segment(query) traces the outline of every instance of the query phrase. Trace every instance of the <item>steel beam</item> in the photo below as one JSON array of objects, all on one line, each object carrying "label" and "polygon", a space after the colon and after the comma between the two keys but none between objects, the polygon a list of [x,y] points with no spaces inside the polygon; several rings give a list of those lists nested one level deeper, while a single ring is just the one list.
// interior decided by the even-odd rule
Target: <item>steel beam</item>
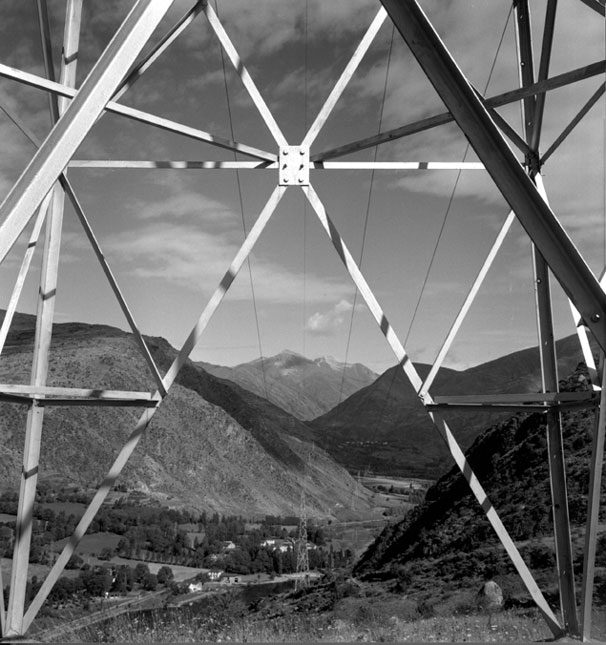
[{"label": "steel beam", "polygon": [[349,83],[358,66],[374,40],[376,35],[383,24],[387,16],[385,10],[381,7],[375,17],[345,68],[330,94],[326,100],[316,118],[308,130],[302,143],[303,146],[311,146],[333,110],[338,100]]},{"label": "steel beam", "polygon": [[604,83],[602,83],[590,98],[569,123],[541,157],[541,165],[545,163],[569,135],[578,124],[604,94],[606,88]]},{"label": "steel beam", "polygon": [[2,353],[25,282],[33,257],[47,213],[52,196],[50,192],[40,206],[28,243],[8,304],[6,308],[5,315],[0,328],[0,355]]},{"label": "steel beam", "polygon": [[[265,161],[210,161],[178,160],[94,160],[72,160],[69,164],[69,168],[154,169],[181,170],[200,169],[257,170],[261,169],[274,170],[278,169],[278,164]],[[315,170],[474,170],[485,170],[484,165],[478,162],[437,162],[431,161],[409,162],[309,162],[309,168]]]},{"label": "steel beam", "polygon": [[[173,133],[177,134],[218,147],[234,151],[264,160],[275,161],[278,156],[274,153],[270,153],[248,145],[235,142],[199,129],[195,128],[127,106],[110,100],[105,107],[105,110],[148,125]],[[73,99],[77,94],[76,90],[33,74],[21,71],[0,63],[0,76],[18,81],[26,85],[58,94]]]},{"label": "steel beam", "polygon": [[36,397],[58,397],[89,398],[123,400],[137,399],[144,400],[152,400],[153,396],[150,392],[138,391],[112,390],[93,388],[80,388],[60,387],[41,385],[29,385],[0,383],[0,393],[18,394]]},{"label": "steel beam", "polygon": [[[331,149],[316,153],[310,157],[312,161],[320,161],[350,154],[421,132],[452,122],[454,118],[450,112],[436,115],[353,142]],[[539,95],[558,88],[602,74],[606,69],[606,61],[600,61],[590,65],[567,72],[539,82],[528,88],[522,88],[513,90],[485,99],[486,108],[494,108],[513,103],[528,96]]]},{"label": "steel beam", "polygon": [[241,58],[212,7],[210,2],[205,2],[203,8],[208,21],[216,36],[240,78],[255,106],[273,137],[278,146],[288,146],[287,141],[278,125],[245,66]]},{"label": "steel beam", "polygon": [[435,404],[455,405],[490,404],[515,404],[522,408],[526,405],[543,405],[543,407],[571,403],[584,403],[590,408],[598,402],[595,394],[586,392],[560,392],[553,390],[546,392],[522,393],[492,394],[446,395],[435,395],[431,398]]},{"label": "steel beam", "polygon": [[166,396],[166,391],[163,386],[162,377],[130,309],[113,273],[91,227],[80,203],[66,175],[62,174],[59,179],[61,185],[72,205],[103,271],[115,297],[132,332],[135,342],[138,346],[154,380],[155,384],[162,396]]},{"label": "steel beam", "polygon": [[182,17],[153,47],[139,63],[130,71],[118,90],[113,96],[113,101],[118,101],[121,96],[130,89],[168,48],[187,28],[195,19],[203,9],[208,0],[197,0],[196,4],[187,11]]},{"label": "steel beam", "polygon": [[418,4],[415,0],[381,0],[399,31],[447,107],[451,112],[490,175],[548,264],[564,290],[574,303],[600,346],[606,350],[606,297],[597,280],[552,211],[543,199],[491,119],[486,109],[454,61]]},{"label": "steel beam", "polygon": [[431,387],[439,370],[442,365],[455,338],[469,311],[486,276],[496,257],[515,218],[513,211],[510,211],[497,236],[460,309],[436,357],[419,393],[421,399],[427,394]]},{"label": "steel beam", "polygon": [[[547,443],[557,572],[561,611],[566,635],[579,636],[569,514],[560,409],[554,407],[546,409]],[[532,248],[535,285],[535,296],[542,384],[543,393],[557,392],[559,385],[553,323],[549,268],[544,258],[533,243]],[[514,0],[520,85],[525,88],[534,84],[534,66],[530,10],[527,0]],[[522,103],[525,136],[530,145],[536,141],[527,161],[527,171],[537,184],[537,188],[547,205],[547,196],[539,173],[538,154],[543,105],[538,106],[535,97],[527,97]],[[543,60],[549,60],[549,50],[543,46]],[[547,74],[547,63],[543,62],[543,74]]]},{"label": "steel beam", "polygon": [[[148,366],[156,385],[163,396],[167,395],[163,388],[162,378],[145,341],[108,263],[69,180],[64,172],[59,178],[61,187],[69,199],[114,294],[130,328],[134,338]],[[4,345],[22,288],[38,237],[39,228],[44,218],[43,214],[46,210],[45,204],[54,195],[54,191],[45,198],[35,225],[9,305],[0,330],[0,354]],[[34,134],[22,128],[20,122],[11,113],[5,112],[11,120],[25,135],[34,146],[39,147],[40,143]]]},{"label": "steel beam", "polygon": [[592,614],[597,532],[599,519],[600,504],[601,482],[604,458],[606,426],[606,362],[602,352],[602,388],[599,412],[596,418],[592,448],[588,496],[588,506],[585,532],[583,573],[581,599],[581,628],[583,641],[591,640]]},{"label": "steel beam", "polygon": [[[546,414],[547,434],[547,443],[557,568],[561,610],[566,633],[572,636],[579,636],[580,632],[576,604],[573,555],[571,538],[565,463],[560,411],[556,409],[549,409]],[[540,357],[542,378],[542,388],[544,392],[557,392],[559,384],[553,324],[549,269],[543,258],[534,245],[532,245],[534,270]],[[540,193],[546,197],[540,174],[535,177]]]},{"label": "steel beam", "polygon": [[117,89],[120,83],[155,29],[172,4],[172,0],[138,0],[122,24],[69,106],[13,187],[0,207],[0,262],[5,258],[33,214],[53,185]]},{"label": "steel beam", "polygon": [[[434,400],[428,392],[423,402],[428,408],[428,412],[436,428],[487,517],[534,601],[537,605],[554,636],[562,635],[562,629],[505,527],[442,415],[437,411],[429,409]],[[321,200],[311,185],[302,188],[339,256],[390,346],[397,360],[415,391],[420,392],[423,383],[398,336],[393,328],[338,231],[329,217]]]},{"label": "steel beam", "polygon": [[[540,82],[544,81],[548,78],[548,74],[552,50],[557,4],[557,0],[548,0],[546,10],[540,60],[537,80]],[[546,93],[540,93],[536,95],[535,124],[529,141],[530,147],[534,150],[538,150],[542,129]]]},{"label": "steel beam", "polygon": [[[85,511],[76,528],[29,607],[24,617],[24,632],[28,629],[45,601],[79,542],[97,513],[152,420],[161,403],[160,391],[153,396],[155,403],[153,408],[145,410],[108,472],[101,486]],[[249,256],[284,194],[286,188],[276,187],[217,288],[207,304],[163,379],[165,391],[170,389],[201,336],[226,294],[245,261]]]},{"label": "steel beam", "polygon": [[[11,574],[11,581],[6,624],[6,635],[22,635],[33,522],[33,506],[35,501],[44,411],[38,401],[33,400],[28,411],[22,472],[15,535],[15,543]],[[46,232],[38,302],[31,381],[33,386],[44,387],[46,383],[58,280],[58,272],[64,209],[64,196],[60,186],[55,184],[46,221]],[[61,66],[61,82],[67,85],[75,85],[78,46],[80,32],[81,0],[69,0],[67,7]],[[45,71],[50,80],[54,80],[54,69],[48,13],[46,0],[37,0]],[[64,98],[60,103],[55,95],[49,97],[50,112],[53,123],[58,120],[65,105]]]},{"label": "steel beam", "polygon": [[605,6],[604,2],[601,0],[579,0],[587,6],[603,16],[606,15]]}]

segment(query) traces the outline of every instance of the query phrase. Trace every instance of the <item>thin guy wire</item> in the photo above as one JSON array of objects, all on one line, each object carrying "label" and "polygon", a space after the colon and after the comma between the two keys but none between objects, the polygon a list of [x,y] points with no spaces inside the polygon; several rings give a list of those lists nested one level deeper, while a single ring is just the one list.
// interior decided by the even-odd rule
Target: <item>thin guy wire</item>
[{"label": "thin guy wire", "polygon": [[[459,170],[452,190],[439,233],[415,307],[404,342],[404,347],[406,348],[420,305],[437,252],[453,202],[454,196],[463,170]],[[498,57],[507,29],[513,8],[511,4],[507,17],[492,63],[484,90],[483,94],[486,94],[493,75]],[[388,390],[382,407],[381,412],[375,425],[376,429],[380,426],[389,400],[396,376],[401,371],[395,368],[392,373]],[[468,142],[463,157],[463,162],[467,157],[470,146]]]},{"label": "thin guy wire", "polygon": [[[345,353],[345,358],[340,386],[338,405],[343,400],[343,395],[345,376],[345,371],[347,366],[352,334],[353,328],[353,324],[359,291],[356,287],[354,294]],[[388,84],[389,72],[393,50],[395,30],[395,25],[392,25],[392,29],[387,61],[378,127],[378,132],[381,132],[383,122]],[[366,209],[359,263],[359,267],[361,268],[364,255],[369,219],[370,210],[374,185],[375,169],[372,168]],[[373,162],[377,162],[379,145],[374,147]]]},{"label": "thin guy wire", "polygon": [[[302,352],[305,357],[306,353],[306,337],[307,315],[307,263],[306,259],[307,243],[307,199],[303,198],[303,311]],[[304,30],[304,133],[306,133],[308,128],[308,0],[306,0],[305,5]]]},{"label": "thin guy wire", "polygon": [[[256,329],[257,338],[262,370],[263,386],[265,394],[265,398],[268,399],[268,391],[266,374],[260,330],[258,311],[254,286],[250,256],[246,260],[249,275]],[[224,51],[221,45],[220,50],[223,73],[228,116],[230,128],[230,137],[234,140],[234,130],[230,98],[227,80]],[[243,198],[240,175],[240,171],[236,168],[236,176],[238,192],[241,219],[244,236],[246,238],[247,232],[244,214],[244,209]],[[215,10],[219,19],[219,0],[215,0]],[[237,154],[234,150],[234,160],[237,160]]]}]

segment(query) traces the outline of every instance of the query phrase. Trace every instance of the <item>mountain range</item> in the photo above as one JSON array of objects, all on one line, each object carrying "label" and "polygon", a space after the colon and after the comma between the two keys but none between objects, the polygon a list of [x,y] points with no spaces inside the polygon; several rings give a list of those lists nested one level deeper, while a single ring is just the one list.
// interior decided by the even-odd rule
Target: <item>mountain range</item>
[{"label": "mountain range", "polygon": [[[356,513],[368,512],[370,494],[320,448],[313,444],[310,428],[288,413],[233,383],[214,377],[188,360],[119,479],[131,489],[141,490],[165,503],[227,514],[250,516],[297,514],[303,489],[309,516],[342,517],[355,504]],[[132,429],[141,411],[130,408],[80,406],[49,407],[45,409],[40,468],[40,478],[87,486],[98,485]],[[102,389],[153,391],[155,387],[131,335],[111,326],[74,323],[54,324],[50,355],[48,385]],[[21,469],[27,409],[22,405],[5,402],[0,403],[0,485],[15,488]],[[0,383],[29,383],[36,318],[17,313],[0,362]],[[162,373],[167,369],[177,352],[162,338],[147,338],[150,350]]]},{"label": "mountain range", "polygon": [[[372,384],[361,389],[327,413],[315,419],[310,423],[315,441],[352,472],[369,470],[383,474],[424,477],[434,479],[442,475],[451,465],[451,459],[420,400],[400,367],[394,366],[386,371]],[[436,395],[529,393],[541,391],[541,378],[538,347],[521,350],[463,371],[441,368],[431,390]],[[445,418],[463,449],[467,449],[482,430],[509,413],[491,414],[474,409],[468,411],[454,410],[445,412]],[[556,342],[559,374],[568,374],[583,359],[577,337],[569,336]],[[429,373],[430,365],[416,364],[417,369],[423,379]]]},{"label": "mountain range", "polygon": [[312,360],[289,350],[285,350],[272,357],[265,357],[232,367],[226,367],[204,363],[197,363],[207,372],[223,379],[227,379],[264,398],[301,420],[308,421],[326,413],[352,394],[375,381],[378,375],[362,364],[348,364],[339,362],[329,355]]},{"label": "mountain range", "polygon": [[[374,374],[362,365],[342,365],[329,358],[311,360],[289,351],[228,369],[188,361],[122,477],[132,486],[177,505],[181,503],[223,513],[284,514],[296,511],[304,487],[310,514],[329,516],[353,506],[361,512],[368,507],[368,497],[348,473],[370,470],[380,474],[438,478],[451,466],[450,458],[421,403],[399,367],[390,368],[373,382]],[[98,482],[133,426],[139,413],[131,408],[46,407],[41,475],[86,484]],[[154,385],[130,334],[109,326],[68,323],[54,325],[48,385],[154,391]],[[539,349],[532,347],[463,371],[442,368],[431,391],[435,394],[484,394],[540,391]],[[21,313],[15,319],[0,362],[0,382],[29,382],[35,318]],[[21,405],[3,402],[0,423],[0,484],[14,482],[20,469],[26,411]],[[483,429],[505,416],[476,411],[452,411],[445,416],[464,450],[469,447]],[[576,336],[557,341],[560,373],[570,372],[581,358]],[[146,339],[161,371],[167,370],[177,352],[162,338]],[[360,388],[331,410],[307,422],[302,420],[354,388]],[[274,392],[273,403],[252,390]],[[422,377],[428,373],[429,365],[416,365]]]}]

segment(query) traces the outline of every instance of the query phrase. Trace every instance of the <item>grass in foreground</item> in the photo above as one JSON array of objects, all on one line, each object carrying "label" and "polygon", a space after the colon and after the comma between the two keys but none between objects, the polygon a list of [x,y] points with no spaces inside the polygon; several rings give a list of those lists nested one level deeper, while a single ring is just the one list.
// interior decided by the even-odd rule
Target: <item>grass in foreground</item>
[{"label": "grass in foreground", "polygon": [[104,625],[96,625],[76,633],[62,634],[60,642],[126,642],[137,643],[170,642],[198,642],[202,641],[223,642],[349,642],[353,641],[370,642],[505,642],[519,641],[528,642],[550,639],[551,635],[538,614],[507,611],[498,616],[498,626],[496,630],[488,629],[486,616],[478,615],[435,617],[409,622],[393,617],[384,623],[355,624],[342,620],[331,620],[319,614],[291,615],[268,620],[258,621],[245,617],[227,621],[179,614],[170,619],[143,621],[137,617],[124,616]]}]

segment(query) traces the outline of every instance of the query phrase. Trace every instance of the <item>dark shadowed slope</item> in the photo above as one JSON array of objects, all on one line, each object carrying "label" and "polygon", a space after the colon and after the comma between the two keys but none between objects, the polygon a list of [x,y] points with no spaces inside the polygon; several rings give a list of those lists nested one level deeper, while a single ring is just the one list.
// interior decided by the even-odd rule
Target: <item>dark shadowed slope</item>
[{"label": "dark shadowed slope", "polygon": [[[451,459],[421,403],[400,367],[393,367],[380,376],[374,383],[354,394],[333,410],[311,422],[318,443],[351,471],[370,469],[378,473],[406,476],[422,476],[433,478],[441,475],[451,464]],[[529,348],[463,371],[458,371],[442,368],[432,388],[433,395],[520,393],[540,391],[541,385],[538,348]],[[473,412],[450,411],[444,415],[463,448],[467,448],[482,429],[502,416]],[[567,374],[582,358],[576,335],[557,341],[560,373]],[[417,366],[422,378],[428,373],[430,367],[422,364]]]},{"label": "dark shadowed slope", "polygon": [[[407,515],[404,520],[385,529],[356,565],[357,574],[396,573],[400,565],[413,572],[415,566],[432,567],[436,578],[459,579],[465,576],[481,576],[486,566],[502,574],[510,568],[502,548],[489,550],[497,544],[495,534],[459,471],[454,467],[428,491],[425,502]],[[553,541],[538,540],[543,536],[552,534],[550,490],[544,417],[540,414],[525,415],[520,413],[498,423],[478,436],[467,453],[471,465],[514,540],[518,541],[530,567],[552,568],[554,564]],[[563,435],[565,448],[571,524],[579,526],[585,523],[591,446],[595,423],[593,410],[563,412]],[[563,389],[569,391],[589,389],[586,369],[582,365],[568,378]],[[582,562],[582,541],[575,548],[577,558]],[[602,498],[602,518],[606,513],[606,499]],[[606,472],[601,484],[606,486]]]}]

